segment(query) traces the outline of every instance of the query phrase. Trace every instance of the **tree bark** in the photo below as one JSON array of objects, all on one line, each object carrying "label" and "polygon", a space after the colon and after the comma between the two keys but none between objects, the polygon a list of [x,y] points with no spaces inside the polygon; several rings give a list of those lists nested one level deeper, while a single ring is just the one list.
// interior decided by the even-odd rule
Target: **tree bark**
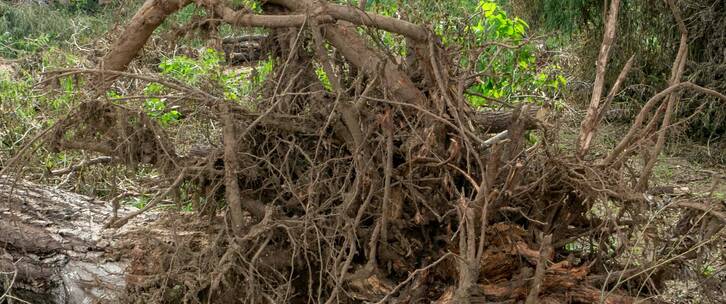
[{"label": "tree bark", "polygon": [[[513,111],[478,111],[469,116],[475,126],[489,133],[498,133],[509,129],[512,123],[513,115]],[[538,117],[542,116],[547,112],[544,108],[533,106],[527,106],[522,109],[519,119],[522,120],[524,130],[530,130],[537,127]]]},{"label": "tree bark", "polygon": [[603,91],[605,79],[605,75],[608,61],[609,53],[615,37],[620,0],[612,0],[610,4],[610,8],[605,27],[605,32],[596,64],[596,76],[591,97],[590,104],[588,108],[587,113],[581,124],[581,128],[578,140],[578,157],[583,157],[588,151],[592,137],[592,131],[597,125],[598,112]]},{"label": "tree bark", "polygon": [[147,0],[125,28],[124,32],[121,35],[122,39],[118,39],[111,48],[111,51],[102,59],[102,68],[107,70],[120,71],[125,70],[128,65],[143,47],[156,28],[164,21],[166,17],[189,4],[191,0],[169,0],[163,1],[151,0]]},{"label": "tree bark", "polygon": [[[112,208],[103,202],[84,196],[0,175],[0,295],[5,294],[32,303],[104,303],[117,301],[125,289],[125,275],[126,261],[109,258],[109,253],[118,253],[119,248],[114,248],[122,232],[103,231],[103,224],[112,214]],[[125,208],[118,211],[123,213],[131,210]]]}]

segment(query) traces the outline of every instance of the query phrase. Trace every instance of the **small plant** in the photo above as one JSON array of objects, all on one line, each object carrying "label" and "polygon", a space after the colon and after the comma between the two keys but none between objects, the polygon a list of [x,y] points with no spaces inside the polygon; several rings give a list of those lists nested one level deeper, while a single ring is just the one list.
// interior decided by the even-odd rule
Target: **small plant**
[{"label": "small plant", "polygon": [[151,199],[147,196],[143,195],[145,196],[141,196],[132,198],[125,203],[128,205],[130,205],[138,209],[143,209],[148,203]]},{"label": "small plant", "polygon": [[704,265],[701,270],[701,274],[705,277],[712,277],[716,272],[716,267],[715,267],[712,265]]},{"label": "small plant", "polygon": [[[149,116],[158,120],[164,126],[177,121],[181,117],[181,113],[175,110],[167,110],[165,99],[158,97],[151,97],[146,99],[143,106],[146,112]],[[151,83],[144,88],[144,93],[149,96],[158,96],[164,91],[164,87],[157,83]]]},{"label": "small plant", "polygon": [[46,155],[43,161],[43,165],[47,170],[51,170],[53,168],[64,167],[69,165],[70,161],[67,154],[65,153],[52,153]]}]

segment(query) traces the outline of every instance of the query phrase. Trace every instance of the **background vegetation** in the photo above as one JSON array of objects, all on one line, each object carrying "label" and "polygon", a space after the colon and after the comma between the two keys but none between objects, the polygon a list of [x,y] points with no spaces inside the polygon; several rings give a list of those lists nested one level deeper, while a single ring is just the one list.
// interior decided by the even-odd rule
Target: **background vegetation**
[{"label": "background vegetation", "polygon": [[[635,53],[637,63],[626,84],[626,88],[616,101],[619,107],[637,109],[645,96],[651,95],[665,86],[670,72],[669,64],[675,56],[679,39],[679,33],[664,1],[632,1],[623,1],[618,24],[618,37],[612,52],[612,66],[623,66],[629,57]],[[576,78],[585,81],[591,81],[594,74],[594,64],[587,64],[595,61],[603,30],[604,10],[603,1],[589,0],[535,0],[531,1],[513,0],[508,4],[512,11],[541,31],[556,34],[551,41],[556,45],[565,46],[577,56],[578,64],[569,68]],[[726,38],[722,29],[726,27],[726,0],[684,0],[678,2],[689,31],[689,50],[686,77],[691,81],[722,91],[726,88],[726,59],[723,55],[726,48]],[[677,111],[679,117],[686,117],[698,111],[700,115],[679,128],[680,137],[694,139],[698,142],[723,142],[726,131],[726,113],[722,103],[710,97],[699,94],[684,97]],[[618,69],[611,69],[607,78],[610,84],[617,78]],[[724,161],[723,156],[719,156],[720,162]]]}]

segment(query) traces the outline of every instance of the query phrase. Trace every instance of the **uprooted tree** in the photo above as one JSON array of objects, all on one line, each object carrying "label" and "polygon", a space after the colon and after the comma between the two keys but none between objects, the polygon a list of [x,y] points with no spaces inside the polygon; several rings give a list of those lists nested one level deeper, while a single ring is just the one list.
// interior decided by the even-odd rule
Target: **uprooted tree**
[{"label": "uprooted tree", "polygon": [[[168,252],[168,258],[153,254],[135,259],[128,270],[129,301],[226,303],[235,301],[282,303],[294,302],[459,303],[498,301],[525,301],[529,303],[630,303],[656,293],[689,252],[711,248],[723,234],[724,212],[707,200],[686,199],[667,206],[694,209],[684,213],[674,234],[689,234],[702,225],[717,227],[704,236],[670,243],[660,236],[641,233],[646,227],[648,178],[663,144],[679,92],[687,88],[726,99],[722,94],[680,80],[688,48],[683,38],[669,87],[649,100],[622,141],[601,160],[587,155],[603,113],[619,88],[619,80],[604,99],[603,75],[615,34],[619,0],[611,1],[593,95],[574,155],[564,155],[539,106],[520,106],[508,112],[478,111],[468,104],[465,95],[478,72],[460,65],[465,52],[446,45],[429,28],[400,19],[369,13],[357,7],[312,0],[269,0],[258,15],[247,9],[234,10],[218,0],[199,0],[196,4],[207,9],[211,23],[270,29],[261,46],[276,62],[255,111],[224,99],[221,94],[163,79],[123,72],[163,20],[192,1],[148,0],[134,16],[97,70],[59,70],[54,77],[91,74],[96,95],[40,137],[55,150],[91,150],[126,166],[151,165],[166,177],[167,188],[138,212],[111,217],[105,226],[114,230],[183,188],[195,193],[195,210],[217,224],[202,247],[197,240],[176,239],[177,249],[142,248]],[[119,78],[155,81],[184,94],[184,98],[200,109],[197,113],[222,125],[219,144],[181,155],[159,125],[144,112],[114,103],[103,96],[106,88]],[[409,57],[402,60],[375,46],[367,35],[380,29],[404,37]],[[648,264],[631,265],[629,245],[634,238],[638,247],[658,252]],[[641,171],[633,172],[629,162],[653,138],[656,143]],[[542,140],[533,146],[525,143],[524,132],[541,129]],[[332,89],[326,90],[314,70],[322,66]],[[573,253],[564,247],[575,242],[587,248]],[[223,217],[218,217],[218,201],[224,201]],[[675,6],[671,3],[677,23],[682,24]],[[624,78],[632,61],[620,73]]]}]

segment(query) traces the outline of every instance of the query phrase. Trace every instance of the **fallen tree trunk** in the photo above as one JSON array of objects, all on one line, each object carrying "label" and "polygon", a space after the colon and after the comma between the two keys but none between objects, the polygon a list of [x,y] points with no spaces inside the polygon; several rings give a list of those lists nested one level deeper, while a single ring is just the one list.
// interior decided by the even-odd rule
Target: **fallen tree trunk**
[{"label": "fallen tree trunk", "polygon": [[[7,177],[0,177],[0,271],[2,278],[0,282],[0,294],[9,299],[15,298],[32,303],[103,303],[116,301],[125,289],[125,261],[113,259],[109,255],[124,231],[102,231],[103,224],[112,214],[111,206],[88,197]],[[131,211],[122,208],[121,213]]]}]

